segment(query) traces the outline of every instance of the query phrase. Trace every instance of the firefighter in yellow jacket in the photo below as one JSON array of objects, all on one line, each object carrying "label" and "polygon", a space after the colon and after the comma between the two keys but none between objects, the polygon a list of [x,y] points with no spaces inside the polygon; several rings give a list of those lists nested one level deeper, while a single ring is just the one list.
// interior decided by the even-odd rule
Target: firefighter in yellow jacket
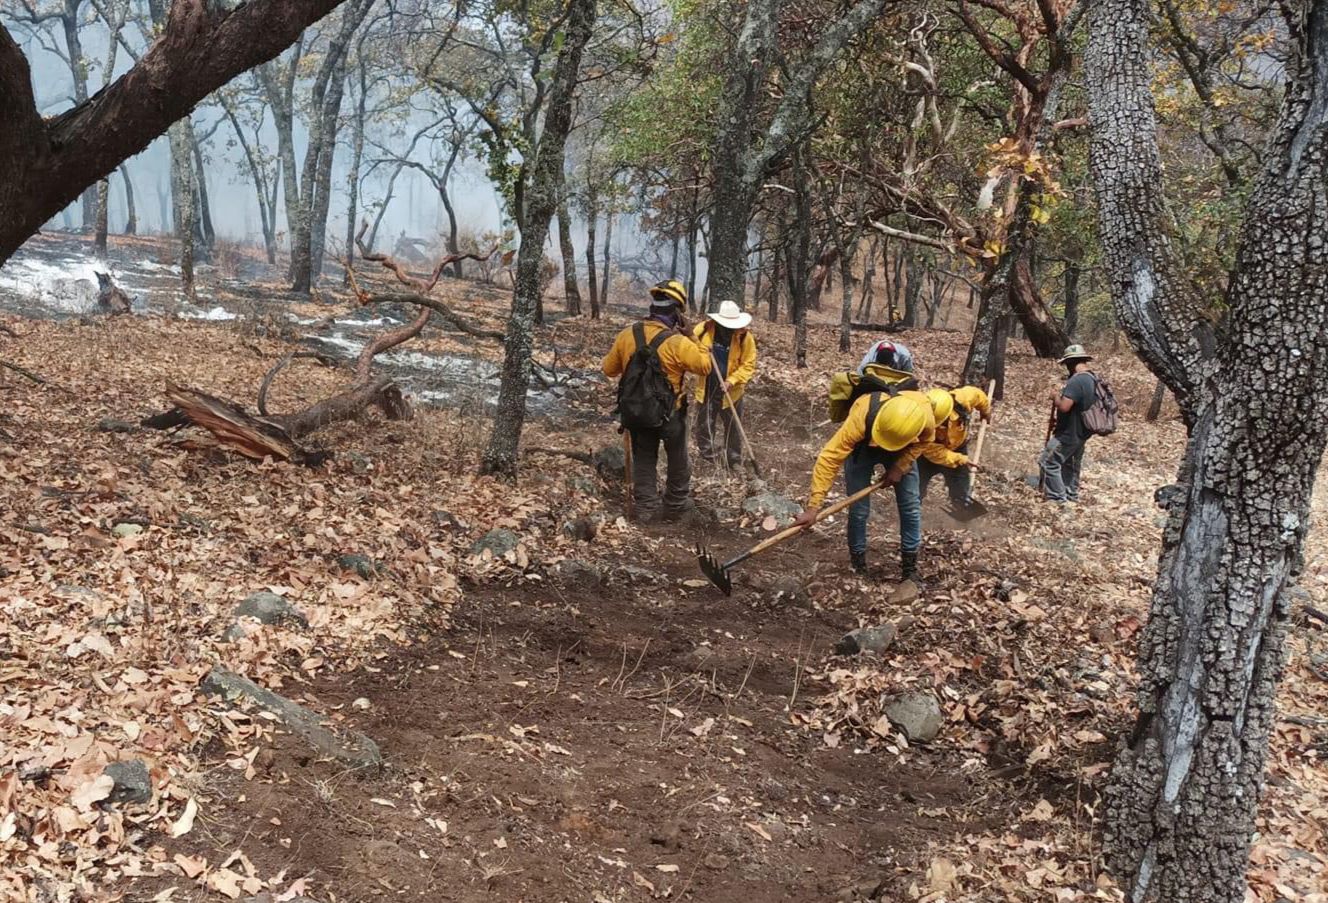
[{"label": "firefighter in yellow jacket", "polygon": [[[704,379],[712,370],[711,358],[685,331],[686,290],[678,280],[669,280],[652,287],[650,308],[645,318],[620,332],[602,364],[603,373],[611,379],[627,378],[633,380],[642,374],[629,373],[629,365],[638,350],[647,347],[652,350],[673,397],[671,410],[664,411],[658,422],[650,425],[629,422],[628,410],[619,410],[631,438],[633,498],[637,518],[645,522],[660,516],[672,520],[681,519],[697,508],[690,496],[690,471],[687,440],[685,374],[692,373]],[[667,460],[665,491],[661,513],[657,472],[659,449],[662,444]],[[624,399],[620,385],[619,405],[624,409]]]},{"label": "firefighter in yellow jacket", "polygon": [[937,425],[935,440],[923,446],[919,462],[920,496],[925,497],[930,482],[938,473],[944,477],[951,502],[966,507],[972,503],[972,473],[977,467],[967,456],[971,415],[976,415],[987,421],[991,419],[991,401],[982,389],[971,386],[964,386],[951,390],[933,389],[926,393],[936,415]]},{"label": "firefighter in yellow jacket", "polygon": [[699,454],[703,460],[717,461],[721,452],[716,443],[719,430],[723,430],[723,452],[730,467],[741,468],[743,457],[740,433],[733,420],[741,417],[743,395],[747,384],[755,374],[757,353],[756,344],[749,328],[752,320],[752,314],[742,311],[734,301],[724,301],[707,319],[695,327],[693,335],[703,352],[713,357],[714,368],[707,379],[697,381],[695,396],[698,406],[695,429]]},{"label": "firefighter in yellow jacket", "polygon": [[[894,487],[900,523],[901,580],[914,580],[917,576],[917,561],[922,539],[921,512],[916,463],[924,444],[934,441],[935,423],[931,406],[922,392],[906,391],[893,396],[883,392],[866,393],[854,401],[841,427],[822,448],[814,465],[807,508],[795,523],[812,524],[841,466],[844,470],[845,492],[850,495],[871,485],[877,466],[886,468],[886,480]],[[847,536],[852,566],[858,573],[866,573],[867,525],[870,513],[870,495],[849,507]]]}]

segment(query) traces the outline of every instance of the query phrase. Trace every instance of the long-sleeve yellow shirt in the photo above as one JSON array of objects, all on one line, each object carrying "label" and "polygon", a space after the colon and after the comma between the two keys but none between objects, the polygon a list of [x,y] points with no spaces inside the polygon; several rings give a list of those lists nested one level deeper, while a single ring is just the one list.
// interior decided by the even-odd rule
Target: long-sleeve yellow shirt
[{"label": "long-sleeve yellow shirt", "polygon": [[[873,445],[867,433],[867,417],[871,400],[871,393],[863,395],[854,401],[845,420],[838,430],[825,444],[818,456],[813,469],[808,505],[812,509],[819,508],[847,457],[861,444]],[[895,453],[893,467],[901,471],[906,471],[911,468],[921,454],[923,446],[935,440],[935,423],[929,419],[915,442]],[[883,404],[889,400],[882,398]]]},{"label": "long-sleeve yellow shirt", "polygon": [[[956,413],[950,416],[945,423],[937,426],[935,441],[926,445],[922,451],[922,457],[942,467],[957,468],[968,463],[970,457],[957,451],[969,441],[968,420]],[[983,416],[989,416],[991,407],[990,400],[984,390],[971,386],[963,386],[950,391],[956,403]]]},{"label": "long-sleeve yellow shirt", "polygon": [[[694,340],[680,333],[676,333],[663,340],[657,350],[662,370],[677,394],[679,406],[685,397],[683,384],[686,373],[692,373],[705,378],[713,368],[710,354],[701,350]],[[637,350],[633,327],[629,326],[619,333],[611,349],[603,360],[602,371],[607,378],[616,379],[622,375],[633,353]],[[666,326],[656,320],[647,320],[644,324],[644,335],[648,343]]]},{"label": "long-sleeve yellow shirt", "polygon": [[[755,341],[749,329],[742,329],[732,335],[726,374],[720,377],[730,382],[729,396],[735,403],[742,397],[746,385],[753,377],[756,370],[757,350]],[[714,342],[715,330],[713,321],[708,320],[697,325],[693,331],[693,336],[704,354],[708,357]],[[699,380],[696,385],[695,399],[699,404],[705,401],[706,385],[709,380]],[[726,399],[722,407],[729,407]]]}]

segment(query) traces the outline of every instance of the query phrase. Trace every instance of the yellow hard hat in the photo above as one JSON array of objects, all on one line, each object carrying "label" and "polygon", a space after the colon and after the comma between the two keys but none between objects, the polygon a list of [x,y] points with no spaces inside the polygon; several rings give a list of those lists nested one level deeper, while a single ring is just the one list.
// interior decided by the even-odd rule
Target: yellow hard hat
[{"label": "yellow hard hat", "polygon": [[954,412],[954,397],[946,390],[937,388],[927,391],[926,396],[928,401],[931,406],[935,423],[939,425],[946,422]]},{"label": "yellow hard hat", "polygon": [[898,451],[915,442],[926,427],[932,416],[926,398],[919,393],[909,393],[892,397],[882,405],[872,426],[871,442],[889,452]]},{"label": "yellow hard hat", "polygon": [[671,301],[680,308],[686,308],[687,295],[685,287],[681,282],[675,279],[670,279],[656,284],[648,291],[654,301]]}]

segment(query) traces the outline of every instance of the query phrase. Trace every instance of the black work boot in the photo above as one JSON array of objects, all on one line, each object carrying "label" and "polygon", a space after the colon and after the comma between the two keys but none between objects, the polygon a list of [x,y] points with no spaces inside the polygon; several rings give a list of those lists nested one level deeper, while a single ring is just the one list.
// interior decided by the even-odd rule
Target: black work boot
[{"label": "black work boot", "polygon": [[854,552],[850,551],[850,558],[852,570],[859,575],[866,575],[868,571],[865,552]]},{"label": "black work boot", "polygon": [[901,581],[912,581],[917,584],[921,584],[917,571],[918,554],[918,550],[908,551],[901,551]]}]

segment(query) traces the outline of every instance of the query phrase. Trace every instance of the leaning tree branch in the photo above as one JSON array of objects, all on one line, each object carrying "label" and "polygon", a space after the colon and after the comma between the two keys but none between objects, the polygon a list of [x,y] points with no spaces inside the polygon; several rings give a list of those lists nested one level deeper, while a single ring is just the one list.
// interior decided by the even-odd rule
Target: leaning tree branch
[{"label": "leaning tree branch", "polygon": [[0,27],[0,120],[6,121],[6,136],[0,136],[0,158],[6,162],[6,174],[0,182],[0,206],[7,214],[0,222],[0,264],[46,221],[79,196],[84,189],[115,169],[122,161],[140,151],[176,121],[187,115],[196,103],[240,73],[276,56],[299,36],[305,27],[333,10],[341,0],[256,0],[234,5],[197,0],[173,0],[164,30],[140,60],[115,82],[86,101],[44,122],[36,107],[29,67],[9,33]]}]

